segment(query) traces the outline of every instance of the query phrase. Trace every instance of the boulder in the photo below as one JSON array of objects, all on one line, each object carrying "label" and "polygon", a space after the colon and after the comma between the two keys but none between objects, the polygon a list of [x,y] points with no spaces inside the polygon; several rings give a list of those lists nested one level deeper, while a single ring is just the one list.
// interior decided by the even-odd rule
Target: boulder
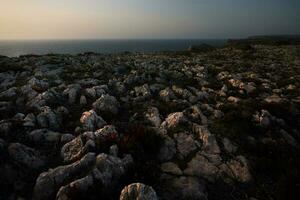
[{"label": "boulder", "polygon": [[161,120],[160,116],[159,111],[156,107],[152,107],[148,108],[148,109],[145,114],[146,121],[148,121],[151,125],[155,127],[159,127],[161,124]]},{"label": "boulder", "polygon": [[94,131],[98,129],[103,127],[107,123],[101,118],[103,117],[98,116],[96,112],[94,110],[90,110],[83,113],[80,119],[80,121],[82,125],[82,129],[85,131]]},{"label": "boulder", "polygon": [[0,93],[0,100],[11,100],[16,98],[18,93],[18,91],[17,87],[14,87],[10,88],[7,90]]},{"label": "boulder", "polygon": [[204,178],[208,180],[213,182],[214,181],[219,177],[219,168],[215,165],[217,164],[213,162],[200,153],[197,153],[195,157],[187,164],[187,168],[184,170],[184,174],[187,175],[192,176],[196,176],[200,178]]},{"label": "boulder", "polygon": [[151,186],[148,186],[141,183],[134,183],[127,186],[121,191],[120,200],[158,200],[158,198],[155,191],[154,190]]},{"label": "boulder", "polygon": [[[90,142],[88,142],[84,143],[84,136],[82,136],[80,135],[64,145],[61,150],[61,157],[63,158],[64,162],[68,163],[80,159],[83,155],[89,151],[90,146],[89,147]],[[91,145],[93,147],[94,144]],[[93,142],[92,140],[91,142]]]},{"label": "boulder", "polygon": [[178,166],[178,165],[172,162],[168,162],[161,164],[161,168],[162,172],[171,174],[176,175],[181,175],[183,174],[181,169]]},{"label": "boulder", "polygon": [[177,134],[174,134],[174,138],[176,142],[176,146],[178,154],[178,158],[180,159],[184,159],[185,158],[191,153],[197,149],[197,146],[195,140],[193,139],[193,135],[186,132],[181,132]]},{"label": "boulder", "polygon": [[35,150],[22,144],[18,143],[11,143],[8,147],[8,152],[10,157],[18,166],[33,170],[38,170],[44,167],[46,163],[45,162],[41,157],[39,153]]},{"label": "boulder", "polygon": [[151,97],[151,92],[149,87],[148,84],[144,84],[144,85],[137,87],[134,88],[134,89],[136,96]]},{"label": "boulder", "polygon": [[71,141],[67,143],[62,147],[61,151],[61,155],[64,161],[64,162],[69,163],[67,162],[72,162],[79,159],[84,155],[89,152],[93,151],[98,150],[107,146],[111,144],[111,143],[115,143],[119,140],[119,136],[114,126],[110,125],[107,125],[100,129],[95,132],[86,132],[83,134],[78,136]]},{"label": "boulder", "polygon": [[37,91],[46,91],[49,87],[49,86],[48,82],[44,81],[45,80],[40,80],[34,77],[31,79],[30,79],[28,83],[31,87],[33,89]]},{"label": "boulder", "polygon": [[59,130],[61,123],[57,115],[53,112],[51,108],[47,106],[43,106],[45,107],[41,107],[40,115],[39,113],[37,116],[37,121],[38,125],[42,128],[48,128],[52,130]]},{"label": "boulder", "polygon": [[249,166],[247,159],[243,156],[237,156],[237,157],[227,162],[227,165],[230,170],[231,171],[227,174],[232,178],[240,182],[247,182],[251,181],[252,177],[250,173]]},{"label": "boulder", "polygon": [[167,118],[165,120],[162,125],[166,127],[168,131],[169,130],[173,130],[178,128],[182,125],[183,125],[187,124],[188,120],[187,119],[184,115],[183,112],[177,112],[175,113],[169,114]]},{"label": "boulder", "polygon": [[97,144],[100,144],[105,145],[107,143],[111,143],[111,142],[115,143],[120,140],[118,133],[113,125],[106,125],[101,129],[97,130],[94,134],[95,134],[95,139]]},{"label": "boulder", "polygon": [[64,166],[60,166],[54,169],[51,169],[48,171],[40,174],[36,181],[36,182],[33,193],[33,200],[48,200],[55,199],[56,194],[60,187],[81,177],[85,174],[93,167],[96,160],[95,158],[95,154],[93,153],[89,153],[86,155],[80,160],[69,165]]},{"label": "boulder", "polygon": [[71,85],[70,85],[63,91],[63,95],[67,97],[69,104],[74,104],[77,100],[77,98],[81,89],[81,86],[78,84],[73,84]]},{"label": "boulder", "polygon": [[107,94],[108,95],[103,95],[93,103],[93,109],[99,114],[114,115],[118,114],[118,110],[120,105],[116,98]]},{"label": "boulder", "polygon": [[164,135],[163,138],[163,144],[160,148],[160,150],[158,156],[159,160],[164,162],[167,161],[171,160],[174,156],[176,152],[176,149],[174,140],[170,137],[166,135]]},{"label": "boulder", "polygon": [[174,176],[167,175],[163,176],[162,176],[160,181],[162,185],[159,187],[163,188],[161,192],[163,199],[180,199],[199,200],[207,200],[207,196],[206,187],[204,181],[200,179],[195,177],[183,176],[178,177]]},{"label": "boulder", "polygon": [[193,126],[193,130],[194,134],[198,135],[199,139],[202,141],[203,147],[203,151],[209,154],[218,154],[221,152],[215,136],[212,134],[210,132],[206,126],[202,126],[195,124]]},{"label": "boulder", "polygon": [[165,89],[160,91],[159,94],[160,99],[166,102],[170,102],[172,100],[176,99],[176,97],[173,91],[168,87],[166,88]]},{"label": "boulder", "polygon": [[232,143],[228,138],[223,138],[223,142],[222,140],[224,148],[226,152],[231,153],[235,153],[237,149],[237,147],[233,144]]}]

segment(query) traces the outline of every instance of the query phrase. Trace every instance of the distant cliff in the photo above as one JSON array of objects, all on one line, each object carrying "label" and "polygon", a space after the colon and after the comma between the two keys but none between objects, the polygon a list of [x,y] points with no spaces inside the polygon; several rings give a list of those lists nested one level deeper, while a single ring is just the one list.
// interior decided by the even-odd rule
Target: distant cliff
[{"label": "distant cliff", "polygon": [[227,46],[236,45],[242,45],[240,44],[247,45],[274,45],[278,46],[283,45],[299,45],[300,43],[300,35],[279,35],[269,36],[265,35],[267,36],[252,36],[245,39],[229,39],[227,43]]}]

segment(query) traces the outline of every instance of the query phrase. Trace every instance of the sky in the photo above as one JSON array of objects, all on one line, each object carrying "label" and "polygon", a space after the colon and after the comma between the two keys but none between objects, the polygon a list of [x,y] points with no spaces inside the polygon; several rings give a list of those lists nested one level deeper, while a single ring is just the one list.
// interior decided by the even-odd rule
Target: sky
[{"label": "sky", "polygon": [[0,0],[0,39],[185,39],[189,38],[206,39],[212,39],[239,38],[254,35],[300,34],[300,0]]}]

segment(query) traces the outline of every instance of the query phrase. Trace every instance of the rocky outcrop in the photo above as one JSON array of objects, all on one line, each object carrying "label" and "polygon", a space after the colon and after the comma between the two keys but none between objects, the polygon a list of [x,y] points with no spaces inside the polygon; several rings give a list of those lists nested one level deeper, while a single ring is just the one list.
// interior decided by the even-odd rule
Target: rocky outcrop
[{"label": "rocky outcrop", "polygon": [[[297,176],[300,139],[299,134],[299,97],[299,58],[296,46],[274,46],[254,45],[251,49],[217,48],[209,52],[176,52],[96,54],[86,53],[75,55],[50,54],[37,56],[27,55],[14,58],[0,57],[0,188],[0,198],[9,199],[96,199],[100,197],[104,199],[119,198],[122,187],[121,199],[225,199],[263,198],[261,191],[271,197],[285,197],[285,194],[296,194],[293,183],[300,178]],[[144,182],[153,186],[148,186],[137,182]]]}]

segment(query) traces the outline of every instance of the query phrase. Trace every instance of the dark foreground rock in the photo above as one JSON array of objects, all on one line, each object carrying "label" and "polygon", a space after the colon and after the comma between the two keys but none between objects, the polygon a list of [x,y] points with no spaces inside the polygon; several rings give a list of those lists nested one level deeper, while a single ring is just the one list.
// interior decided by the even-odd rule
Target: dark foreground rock
[{"label": "dark foreground rock", "polygon": [[235,199],[274,199],[278,200],[299,198],[300,162],[300,90],[300,63],[299,46],[269,46],[248,44],[238,47],[234,45],[222,48],[198,47],[185,52],[142,54],[138,53],[114,54],[103,55],[99,54],[24,56],[16,58],[0,57],[1,64],[5,64],[5,70],[0,71],[0,199],[68,200],[83,199],[119,199],[123,200],[190,199],[200,200]]}]

